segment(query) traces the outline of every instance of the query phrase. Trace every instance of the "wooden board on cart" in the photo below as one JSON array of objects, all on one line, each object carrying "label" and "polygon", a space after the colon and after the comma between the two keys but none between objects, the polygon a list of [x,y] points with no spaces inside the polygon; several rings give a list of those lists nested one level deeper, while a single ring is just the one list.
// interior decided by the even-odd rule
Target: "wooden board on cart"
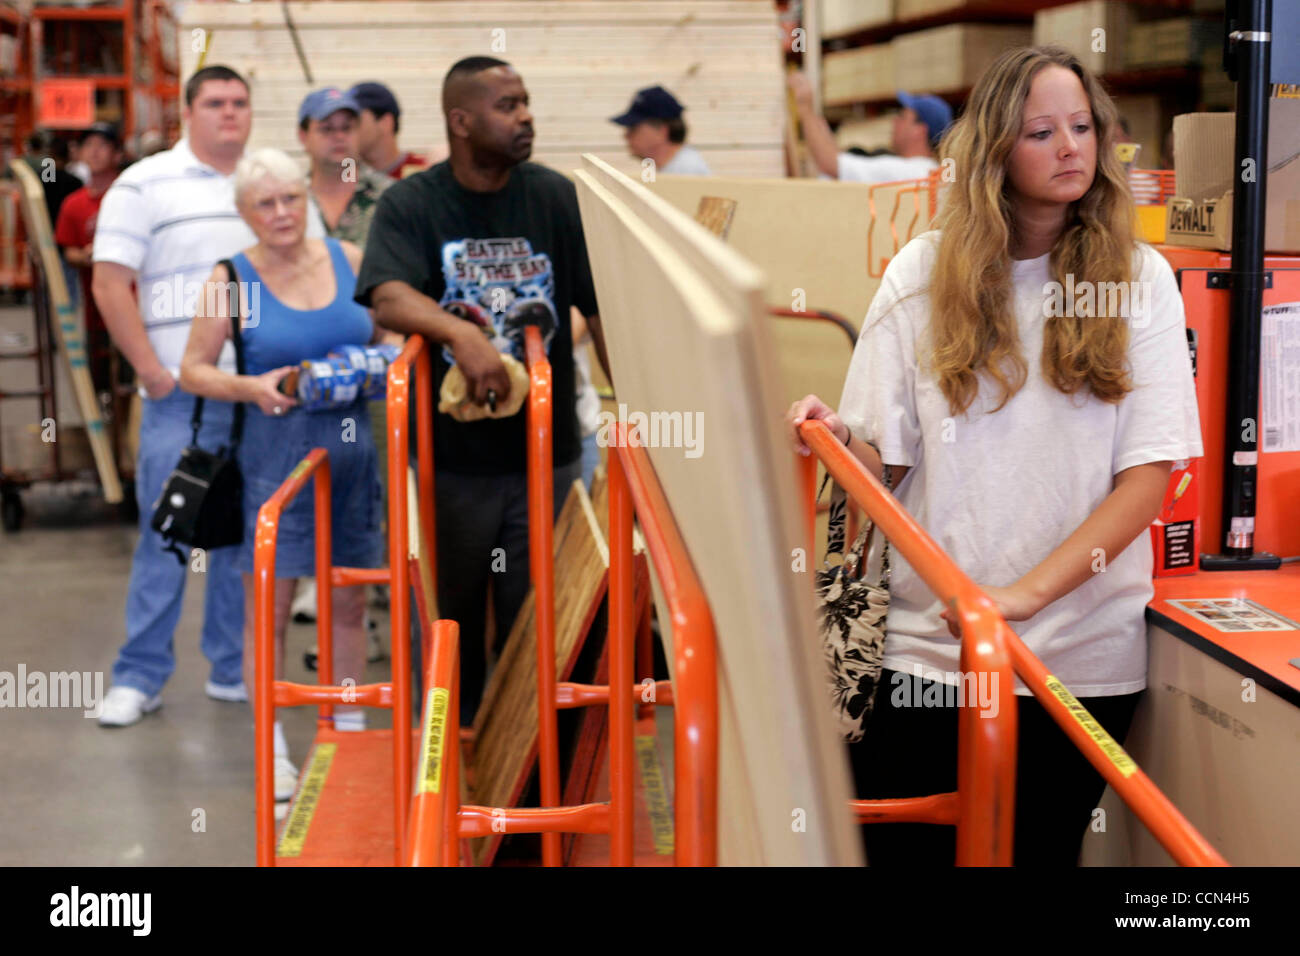
[{"label": "wooden board on cart", "polygon": [[30,248],[35,247],[49,294],[55,334],[72,383],[106,501],[110,503],[122,502],[123,494],[116,462],[100,411],[100,407],[89,372],[84,338],[71,302],[39,178],[24,160],[16,159],[10,161],[10,168],[21,188],[21,203]]},{"label": "wooden board on cart", "polygon": [[[699,421],[693,449],[660,437],[648,451],[712,607],[719,644],[720,730],[719,862],[726,864],[824,865],[861,863],[858,834],[846,805],[851,790],[845,748],[834,733],[814,627],[812,586],[807,572],[792,571],[794,550],[805,545],[797,509],[794,457],[783,432],[776,357],[763,303],[764,277],[756,267],[671,204],[594,157],[585,155],[575,178],[618,401],[630,411]],[[733,237],[745,207],[737,208]]]},{"label": "wooden board on cart", "polygon": [[[537,755],[538,719],[534,593],[529,590],[486,687],[474,724],[473,803],[483,806],[506,807],[518,804]],[[579,479],[571,485],[554,530],[555,638],[557,680],[569,678],[607,586],[608,554],[608,495],[602,470],[596,473],[590,498]],[[474,866],[488,865],[501,841],[501,835],[471,840]]]}]

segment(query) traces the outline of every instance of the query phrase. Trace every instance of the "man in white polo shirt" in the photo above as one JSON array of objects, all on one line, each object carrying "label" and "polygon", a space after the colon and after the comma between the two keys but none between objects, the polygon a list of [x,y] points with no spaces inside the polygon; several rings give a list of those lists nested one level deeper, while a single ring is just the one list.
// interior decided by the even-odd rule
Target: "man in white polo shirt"
[{"label": "man in white polo shirt", "polygon": [[[256,237],[235,210],[232,175],[250,134],[252,113],[248,86],[239,74],[221,65],[198,70],[186,83],[183,115],[188,135],[169,150],[148,157],[128,168],[106,193],[99,214],[93,252],[93,294],[114,342],[133,366],[144,397],[135,482],[141,533],[134,555],[126,608],[127,638],[114,665],[111,688],[104,701],[101,726],[127,726],[161,705],[160,691],[174,669],[173,636],[180,614],[190,562],[179,562],[149,525],[154,505],[191,435],[190,421],[194,398],[178,389],[179,366],[194,313],[196,293],[216,262],[256,243]],[[200,646],[212,665],[205,691],[217,700],[240,701],[249,699],[241,677],[244,610],[243,584],[233,562],[234,548],[222,548],[205,555],[205,613]],[[206,401],[198,444],[211,452],[227,442],[234,408],[228,403]],[[228,342],[219,364],[234,372],[233,350]],[[318,219],[309,222],[308,235],[324,234]]]}]

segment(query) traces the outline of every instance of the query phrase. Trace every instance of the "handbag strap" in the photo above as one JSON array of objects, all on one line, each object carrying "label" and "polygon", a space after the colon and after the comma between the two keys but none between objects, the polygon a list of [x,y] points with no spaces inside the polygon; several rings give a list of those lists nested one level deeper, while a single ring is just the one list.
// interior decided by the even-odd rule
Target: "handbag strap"
[{"label": "handbag strap", "polygon": [[[870,536],[876,525],[869,516],[864,514],[863,526],[849,551],[845,556],[844,563],[850,574],[858,570],[858,563],[864,560]],[[889,561],[889,540],[882,533],[882,582],[888,586],[890,568]],[[838,500],[847,504],[847,494],[842,487],[835,483],[832,492],[832,510]],[[882,469],[882,482],[885,488],[892,493],[892,466],[885,464]],[[843,528],[841,524],[838,541],[839,547],[843,547]],[[828,554],[832,550],[828,544]]]},{"label": "handbag strap", "polygon": [[[235,353],[237,374],[245,375],[244,352],[241,330],[241,308],[238,275],[232,260],[228,258],[217,263],[228,270],[228,287],[230,291],[232,337]],[[242,402],[236,402],[228,444],[229,451],[233,453],[237,449],[242,437],[245,410]],[[205,399],[201,395],[196,397],[191,419],[192,437],[192,445],[197,446]]]}]

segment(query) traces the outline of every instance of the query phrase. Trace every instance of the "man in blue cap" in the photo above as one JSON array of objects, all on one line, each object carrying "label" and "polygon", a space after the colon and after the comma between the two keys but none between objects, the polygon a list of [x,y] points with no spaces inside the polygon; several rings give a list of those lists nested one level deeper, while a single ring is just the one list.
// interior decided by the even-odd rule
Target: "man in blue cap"
[{"label": "man in blue cap", "polygon": [[627,112],[612,118],[613,122],[625,127],[625,139],[631,154],[641,160],[651,160],[659,172],[682,175],[709,176],[711,172],[701,155],[692,147],[685,144],[687,128],[682,118],[684,108],[676,98],[660,85],[639,90]]},{"label": "man in blue cap", "polygon": [[393,179],[401,179],[406,172],[425,168],[429,163],[426,157],[399,149],[397,135],[400,130],[400,104],[390,88],[379,82],[367,81],[354,85],[349,92],[361,108],[359,127],[361,156],[371,167]]},{"label": "man in blue cap", "polygon": [[872,183],[923,179],[938,167],[935,151],[941,137],[951,124],[953,116],[951,107],[939,97],[930,95],[915,96],[905,92],[896,93],[900,109],[894,116],[890,144],[891,155],[866,157],[840,152],[827,122],[815,109],[811,88],[803,73],[791,73],[789,84],[794,95],[806,143],[817,169],[826,176],[844,181]]}]

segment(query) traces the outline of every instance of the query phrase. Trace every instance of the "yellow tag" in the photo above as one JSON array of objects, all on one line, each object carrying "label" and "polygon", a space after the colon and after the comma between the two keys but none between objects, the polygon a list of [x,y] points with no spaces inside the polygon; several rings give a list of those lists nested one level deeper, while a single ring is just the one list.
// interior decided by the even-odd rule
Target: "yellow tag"
[{"label": "yellow tag", "polygon": [[314,748],[307,773],[283,828],[277,850],[277,857],[298,857],[301,853],[337,747],[335,743],[321,743]]},{"label": "yellow tag", "polygon": [[305,473],[310,466],[310,459],[303,458],[295,467],[288,476],[288,480],[295,480]]},{"label": "yellow tag", "polygon": [[659,855],[672,855],[674,851],[674,823],[667,796],[658,753],[656,738],[652,735],[635,736],[635,746],[643,783],[645,803],[651,823],[655,852]]},{"label": "yellow tag", "polygon": [[1052,675],[1047,675],[1046,688],[1063,703],[1077,722],[1098,745],[1109,759],[1126,779],[1138,769],[1136,764],[1118,743],[1111,737],[1063,684]]},{"label": "yellow tag", "polygon": [[446,730],[446,723],[449,700],[449,691],[444,688],[433,688],[430,694],[426,706],[424,744],[421,750],[420,766],[417,776],[417,794],[428,793],[439,793],[441,782],[441,766]]}]

